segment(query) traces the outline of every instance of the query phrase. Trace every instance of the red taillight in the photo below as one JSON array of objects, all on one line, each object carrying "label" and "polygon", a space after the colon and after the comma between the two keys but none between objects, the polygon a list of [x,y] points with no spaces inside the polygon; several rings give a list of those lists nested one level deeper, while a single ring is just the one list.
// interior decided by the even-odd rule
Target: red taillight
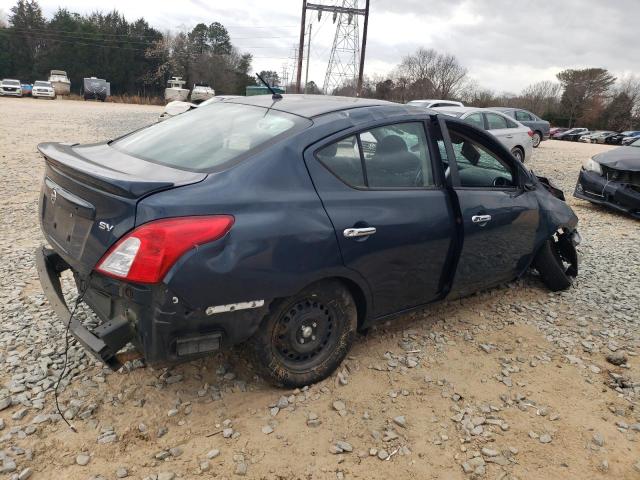
[{"label": "red taillight", "polygon": [[533,137],[534,133],[532,130],[530,130],[527,132],[530,137]]},{"label": "red taillight", "polygon": [[124,236],[114,245],[108,251],[98,263],[96,270],[106,275],[137,283],[151,284],[160,282],[169,270],[182,255],[196,246],[208,243],[220,238],[228,232],[234,223],[234,217],[227,215],[182,217],[164,219],[150,222],[142,225]]}]

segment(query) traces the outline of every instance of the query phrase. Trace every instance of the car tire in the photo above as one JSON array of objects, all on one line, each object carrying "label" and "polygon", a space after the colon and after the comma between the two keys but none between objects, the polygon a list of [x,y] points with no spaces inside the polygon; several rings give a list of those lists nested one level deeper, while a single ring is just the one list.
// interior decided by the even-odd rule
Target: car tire
[{"label": "car tire", "polygon": [[279,386],[290,388],[301,387],[321,381],[330,375],[342,362],[350,349],[356,335],[357,323],[357,309],[353,298],[345,286],[338,281],[325,281],[311,285],[292,297],[274,302],[256,333],[249,341],[249,352],[254,367],[271,382]]},{"label": "car tire", "polygon": [[577,254],[573,245],[570,240],[565,236],[556,238],[555,236],[545,242],[533,261],[533,266],[539,273],[543,282],[551,291],[555,292],[565,290],[571,286],[577,273]]},{"label": "car tire", "polygon": [[533,133],[532,140],[532,144],[533,148],[538,148],[540,144],[542,141],[542,136],[540,132],[536,131]]},{"label": "car tire", "polygon": [[524,151],[519,147],[514,147],[511,151],[512,155],[518,160],[522,163],[524,163],[525,159]]}]

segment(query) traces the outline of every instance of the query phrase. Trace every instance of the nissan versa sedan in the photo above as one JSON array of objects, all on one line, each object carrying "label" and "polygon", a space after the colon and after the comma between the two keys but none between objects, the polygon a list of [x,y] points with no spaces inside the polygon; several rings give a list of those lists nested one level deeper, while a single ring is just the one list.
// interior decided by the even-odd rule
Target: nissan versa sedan
[{"label": "nissan versa sedan", "polygon": [[[577,273],[577,218],[552,182],[531,174],[494,136],[464,121],[432,111],[381,101],[338,97],[287,95],[244,97],[210,104],[105,143],[87,145],[52,143],[38,145],[46,165],[39,206],[40,223],[48,246],[38,249],[35,257],[42,287],[56,313],[86,350],[116,369],[120,364],[119,350],[131,341],[151,364],[191,359],[242,343],[254,366],[277,385],[304,386],[329,376],[346,356],[358,331],[399,314],[445,299],[457,298],[520,277],[532,266],[551,290],[568,289]],[[73,316],[65,302],[59,276],[70,269],[76,280],[78,297],[94,310],[102,324],[91,330]]]},{"label": "nissan versa sedan", "polygon": [[585,160],[579,176],[574,195],[576,197],[597,204],[605,205],[611,208],[627,213],[636,218],[640,219],[640,138],[631,144],[603,152]]},{"label": "nissan versa sedan", "polygon": [[532,155],[532,151],[533,145],[532,141],[533,133],[531,129],[508,117],[502,113],[488,109],[468,107],[439,107],[434,110],[454,116],[487,131],[496,137],[512,154],[517,159],[523,163],[529,161]]}]

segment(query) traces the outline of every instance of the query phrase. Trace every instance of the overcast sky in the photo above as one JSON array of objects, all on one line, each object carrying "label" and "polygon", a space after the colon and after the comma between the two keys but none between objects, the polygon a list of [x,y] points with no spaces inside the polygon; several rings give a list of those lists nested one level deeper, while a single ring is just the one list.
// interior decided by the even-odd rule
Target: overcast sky
[{"label": "overcast sky", "polygon": [[[554,80],[556,73],[564,68],[594,66],[607,68],[619,76],[632,73],[640,74],[640,50],[636,48],[640,21],[639,0],[564,0],[560,1],[490,0],[371,0],[371,10],[366,69],[366,75],[384,75],[393,69],[403,56],[421,46],[455,54],[473,77],[485,88],[516,93],[529,84],[541,80]],[[298,41],[301,0],[236,0],[232,1],[212,0],[112,0],[106,3],[89,0],[39,0],[46,16],[50,17],[59,6],[81,13],[107,8],[116,8],[130,20],[143,16],[153,26],[162,30],[189,29],[198,23],[221,22],[229,29],[234,46],[254,54],[254,70],[272,69],[281,73],[287,63],[292,63],[293,50]],[[322,85],[335,30],[328,15],[324,15],[320,23],[312,13],[313,21],[310,79]],[[11,0],[0,0],[0,8],[6,13],[15,2]],[[341,4],[343,0],[316,0],[316,3]]]}]

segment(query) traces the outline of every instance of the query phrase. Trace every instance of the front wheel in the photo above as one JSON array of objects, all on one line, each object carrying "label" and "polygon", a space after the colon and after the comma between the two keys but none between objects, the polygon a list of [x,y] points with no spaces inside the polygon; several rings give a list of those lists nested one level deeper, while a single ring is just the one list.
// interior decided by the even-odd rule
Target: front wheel
[{"label": "front wheel", "polygon": [[533,148],[538,148],[542,140],[541,134],[538,132],[534,132],[532,138],[532,144]]},{"label": "front wheel", "polygon": [[353,298],[347,289],[339,281],[328,281],[314,284],[292,297],[275,302],[256,333],[249,341],[250,350],[255,368],[276,385],[292,388],[306,386],[322,380],[330,375],[341,363],[350,349],[354,339],[357,326],[357,310]]},{"label": "front wheel", "polygon": [[570,287],[578,272],[578,261],[576,249],[568,235],[564,234],[556,234],[547,240],[536,256],[533,263],[534,268],[539,272],[543,282],[552,292],[564,290]]}]

